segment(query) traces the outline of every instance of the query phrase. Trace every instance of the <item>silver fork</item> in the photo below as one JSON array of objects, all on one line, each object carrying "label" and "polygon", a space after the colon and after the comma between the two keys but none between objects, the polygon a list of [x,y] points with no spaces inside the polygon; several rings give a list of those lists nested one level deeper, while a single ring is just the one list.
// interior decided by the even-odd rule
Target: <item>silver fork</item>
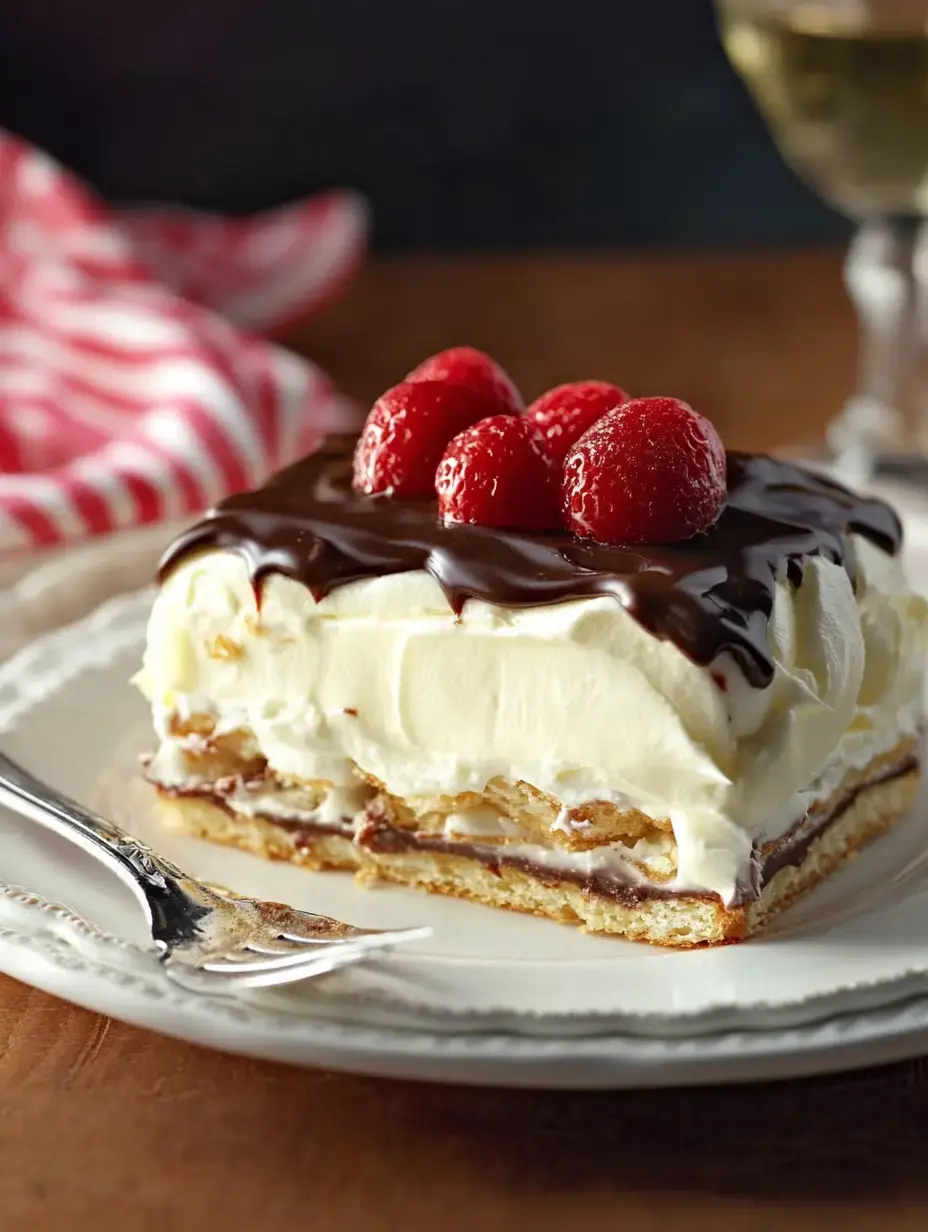
[{"label": "silver fork", "polygon": [[427,927],[380,930],[361,929],[325,916],[302,911],[278,903],[227,895],[195,879],[112,822],[47,785],[0,752],[0,803],[69,839],[103,861],[132,888],[146,913],[156,951],[168,974],[181,984],[206,991],[223,991],[274,985],[309,979],[358,962],[381,950],[430,935]]}]

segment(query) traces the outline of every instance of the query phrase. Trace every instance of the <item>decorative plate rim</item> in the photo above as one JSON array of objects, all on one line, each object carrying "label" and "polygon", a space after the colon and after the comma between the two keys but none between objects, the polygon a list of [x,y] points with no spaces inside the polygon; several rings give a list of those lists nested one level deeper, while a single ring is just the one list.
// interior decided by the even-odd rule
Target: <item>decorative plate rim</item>
[{"label": "decorative plate rim", "polygon": [[[273,1009],[268,1006],[188,992],[172,984],[157,968],[155,959],[135,970],[140,952],[129,965],[114,961],[113,951],[137,951],[137,947],[101,933],[65,908],[12,886],[4,890],[4,919],[0,926],[0,958],[9,959],[11,951],[27,950],[29,960],[3,964],[10,974],[93,1009],[95,1001],[72,986],[82,976],[184,1015],[187,1022],[159,1023],[156,1029],[181,1038],[203,1041],[191,1027],[206,1019],[237,1032],[221,1040],[226,1050],[263,1055],[268,1034],[307,1046],[334,1049],[343,1057],[340,1068],[354,1068],[344,1056],[376,1056],[410,1060],[513,1062],[551,1064],[589,1061],[628,1067],[635,1084],[653,1085],[657,1080],[699,1082],[702,1067],[724,1066],[737,1058],[741,1063],[775,1062],[774,1078],[895,1060],[923,1051],[928,1039],[928,996],[888,1007],[877,1007],[795,1027],[766,1030],[731,1029],[674,1038],[628,1034],[613,1030],[586,1036],[518,1034],[491,1026],[478,1032],[429,1030],[322,1019]],[[103,962],[59,934],[61,925],[79,931],[91,944],[103,941],[109,952]],[[36,954],[57,977],[49,980],[37,971],[26,977],[22,972]],[[27,914],[28,924],[18,927],[10,922],[10,904]],[[118,1013],[108,1008],[105,1012],[150,1026],[139,1013]],[[736,1078],[747,1079],[758,1075],[743,1072],[743,1064],[736,1067]],[[718,1071],[702,1073],[703,1081],[719,1081]],[[866,1052],[868,1046],[880,1046],[878,1057]],[[821,1065],[823,1054],[834,1053],[831,1061]]]}]

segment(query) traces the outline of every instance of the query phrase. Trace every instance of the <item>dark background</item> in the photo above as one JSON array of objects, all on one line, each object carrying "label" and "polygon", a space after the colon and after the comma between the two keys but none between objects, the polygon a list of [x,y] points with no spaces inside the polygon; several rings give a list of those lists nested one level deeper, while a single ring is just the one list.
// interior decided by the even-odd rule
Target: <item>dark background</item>
[{"label": "dark background", "polygon": [[168,200],[238,212],[279,203],[326,185],[356,185],[372,200],[379,247],[461,249],[569,246],[802,244],[843,239],[847,226],[803,188],[781,161],[718,43],[709,0],[381,0],[46,0],[0,6],[0,123],[44,146],[114,200]]}]

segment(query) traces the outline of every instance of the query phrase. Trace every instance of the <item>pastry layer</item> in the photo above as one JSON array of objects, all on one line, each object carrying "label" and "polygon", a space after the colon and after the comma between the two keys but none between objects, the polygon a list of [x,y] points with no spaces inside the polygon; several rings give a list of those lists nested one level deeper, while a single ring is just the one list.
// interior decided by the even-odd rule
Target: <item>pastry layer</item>
[{"label": "pastry layer", "polygon": [[321,826],[306,820],[288,822],[263,816],[247,816],[233,813],[218,798],[207,795],[172,795],[161,791],[159,795],[159,808],[165,824],[173,830],[244,850],[267,859],[285,861],[314,870],[333,869],[353,870],[359,866],[359,853],[353,842],[353,836],[331,827]]},{"label": "pastry layer", "polygon": [[633,898],[591,893],[588,886],[550,874],[542,878],[535,869],[517,864],[499,865],[450,852],[410,850],[388,859],[363,860],[358,878],[362,883],[383,880],[446,895],[466,898],[491,906],[525,912],[623,938],[680,948],[740,941],[761,930],[774,915],[818,883],[854,853],[892,826],[905,812],[917,792],[918,774],[914,769],[904,776],[866,787],[802,851],[798,863],[784,865],[772,877],[756,900],[727,908],[715,896],[695,893]]},{"label": "pastry layer", "polygon": [[576,852],[529,842],[524,835],[495,836],[467,834],[457,814],[440,830],[423,831],[391,820],[392,803],[375,795],[362,815],[339,823],[236,814],[220,794],[161,795],[167,822],[192,834],[313,868],[358,868],[361,882],[391,881],[517,910],[523,910],[634,939],[679,946],[737,940],[756,930],[767,918],[832,870],[841,860],[891,824],[910,804],[918,783],[918,763],[913,742],[906,742],[862,771],[851,771],[829,798],[816,805],[783,836],[757,847],[752,855],[753,876],[738,902],[725,906],[715,894],[680,890],[669,877],[649,876],[649,864],[670,859],[657,843],[611,844]]}]

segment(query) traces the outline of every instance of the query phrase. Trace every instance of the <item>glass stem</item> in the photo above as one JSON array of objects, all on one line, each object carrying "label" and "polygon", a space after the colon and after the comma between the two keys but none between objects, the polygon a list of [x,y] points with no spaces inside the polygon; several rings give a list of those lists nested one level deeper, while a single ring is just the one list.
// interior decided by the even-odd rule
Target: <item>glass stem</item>
[{"label": "glass stem", "polygon": [[924,435],[922,402],[918,377],[925,326],[928,322],[928,299],[926,295],[924,236],[920,220],[890,218],[863,223],[851,244],[845,267],[845,283],[858,315],[860,340],[858,382],[856,391],[829,429],[828,440],[839,472],[848,482],[860,483],[883,471],[896,472]]}]

